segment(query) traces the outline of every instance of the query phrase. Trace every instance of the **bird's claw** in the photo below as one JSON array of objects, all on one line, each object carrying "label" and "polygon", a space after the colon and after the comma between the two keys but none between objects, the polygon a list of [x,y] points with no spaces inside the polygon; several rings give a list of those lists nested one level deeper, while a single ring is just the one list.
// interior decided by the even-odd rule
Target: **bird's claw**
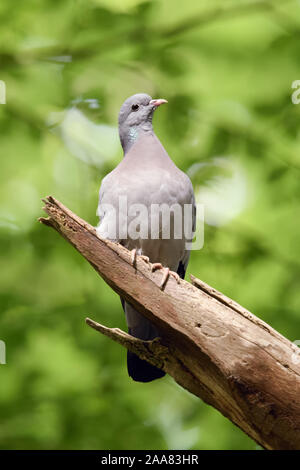
[{"label": "bird's claw", "polygon": [[[161,291],[162,290],[166,283],[169,277],[169,268],[165,268],[161,282],[159,287],[160,287]],[[159,269],[164,269],[164,268],[161,263],[153,263],[151,267],[151,271],[153,272]]]},{"label": "bird's claw", "polygon": [[153,263],[151,267],[151,271],[153,272],[159,269],[163,269],[163,267],[161,263]]},{"label": "bird's claw", "polygon": [[134,266],[136,265],[136,262],[137,250],[135,247],[132,251],[131,249],[131,265]]},{"label": "bird's claw", "polygon": [[163,289],[167,282],[170,274],[170,272],[169,268],[165,268],[164,271],[161,282],[159,287],[160,287],[161,291]]},{"label": "bird's claw", "polygon": [[179,275],[175,272],[174,271],[170,271],[170,275],[174,277],[178,285],[179,283],[180,285],[180,279],[181,279]]},{"label": "bird's claw", "polygon": [[172,271],[171,272],[169,268],[164,268],[161,263],[153,263],[151,267],[151,271],[153,272],[159,269],[164,269],[164,271],[162,279],[159,287],[161,288],[159,289],[163,289],[167,282],[170,276],[171,275],[176,281],[178,285],[180,282],[180,278],[178,274],[176,272]]},{"label": "bird's claw", "polygon": [[165,272],[164,273],[161,281],[160,288],[163,289],[163,288],[166,284],[170,276],[174,277],[178,285],[180,283],[180,279],[179,275],[175,272],[170,270],[169,268],[165,268]]},{"label": "bird's claw", "polygon": [[140,255],[141,258],[147,263],[151,262],[150,261],[149,257],[144,255]]}]

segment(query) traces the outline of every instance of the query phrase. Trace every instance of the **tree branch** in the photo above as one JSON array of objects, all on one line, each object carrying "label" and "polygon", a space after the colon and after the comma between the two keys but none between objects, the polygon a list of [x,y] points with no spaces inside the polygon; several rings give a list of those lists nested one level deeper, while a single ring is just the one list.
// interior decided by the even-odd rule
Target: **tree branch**
[{"label": "tree branch", "polygon": [[179,284],[171,276],[163,290],[159,287],[162,275],[160,271],[151,272],[151,264],[138,256],[134,268],[130,261],[130,252],[120,245],[97,237],[95,228],[74,214],[51,196],[45,199],[45,210],[49,218],[40,218],[41,222],[54,228],[81,253],[107,283],[119,294],[159,328],[162,337],[151,341],[139,340],[118,329],[109,329],[89,319],[85,320],[88,325],[119,343],[168,373],[183,387],[217,409],[262,446],[268,449],[300,449],[300,368],[297,347],[264,322],[224,295],[193,276],[192,285],[182,279]]}]

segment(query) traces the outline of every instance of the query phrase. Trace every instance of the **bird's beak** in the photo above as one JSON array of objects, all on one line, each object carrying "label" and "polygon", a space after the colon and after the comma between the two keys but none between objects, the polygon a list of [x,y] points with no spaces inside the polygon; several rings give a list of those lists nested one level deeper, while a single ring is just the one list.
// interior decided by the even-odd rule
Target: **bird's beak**
[{"label": "bird's beak", "polygon": [[163,104],[168,103],[168,101],[164,99],[154,99],[152,100],[151,100],[149,104],[155,107],[157,107]]}]

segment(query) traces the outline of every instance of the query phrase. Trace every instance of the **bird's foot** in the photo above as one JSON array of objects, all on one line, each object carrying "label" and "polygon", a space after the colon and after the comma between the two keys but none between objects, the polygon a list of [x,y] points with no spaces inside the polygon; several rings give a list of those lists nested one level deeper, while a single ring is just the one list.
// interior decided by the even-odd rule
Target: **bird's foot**
[{"label": "bird's foot", "polygon": [[151,267],[151,271],[153,272],[157,270],[158,269],[163,269],[163,267],[161,263],[153,263]]},{"label": "bird's foot", "polygon": [[161,282],[159,287],[160,287],[161,291],[164,288],[169,278],[170,272],[169,268],[164,268],[164,271]]},{"label": "bird's foot", "polygon": [[169,277],[169,268],[164,268],[161,263],[153,263],[151,267],[151,271],[153,272],[159,269],[164,269],[164,271],[162,279],[159,287],[160,287],[161,291],[162,290],[166,283]]},{"label": "bird's foot", "polygon": [[144,255],[140,255],[141,258],[147,263],[151,262],[150,261],[149,257],[148,257]]},{"label": "bird's foot", "polygon": [[162,279],[160,285],[160,289],[163,289],[167,282],[170,276],[174,277],[178,285],[180,282],[180,277],[176,272],[172,271],[168,268],[164,268],[161,263],[153,263],[151,269],[152,273],[153,272],[159,269],[164,269],[164,271]]},{"label": "bird's foot", "polygon": [[181,279],[179,275],[175,272],[174,271],[170,271],[170,275],[174,277],[178,285],[179,283],[180,285],[180,279]]},{"label": "bird's foot", "polygon": [[137,249],[135,247],[132,251],[131,249],[131,265],[134,267],[136,264]]}]

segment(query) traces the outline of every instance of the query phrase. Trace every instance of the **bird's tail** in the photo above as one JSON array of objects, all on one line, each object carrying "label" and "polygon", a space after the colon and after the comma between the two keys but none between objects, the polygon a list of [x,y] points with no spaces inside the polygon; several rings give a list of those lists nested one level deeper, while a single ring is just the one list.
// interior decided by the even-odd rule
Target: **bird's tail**
[{"label": "bird's tail", "polygon": [[[135,354],[130,351],[127,351],[127,367],[129,376],[135,381],[144,382],[148,382],[162,377],[166,374],[164,371],[152,365],[146,361],[141,359]],[[134,309],[129,304],[125,303],[125,311],[128,324],[128,333],[135,337],[144,340],[151,340],[159,336],[157,329],[144,317]]]}]

